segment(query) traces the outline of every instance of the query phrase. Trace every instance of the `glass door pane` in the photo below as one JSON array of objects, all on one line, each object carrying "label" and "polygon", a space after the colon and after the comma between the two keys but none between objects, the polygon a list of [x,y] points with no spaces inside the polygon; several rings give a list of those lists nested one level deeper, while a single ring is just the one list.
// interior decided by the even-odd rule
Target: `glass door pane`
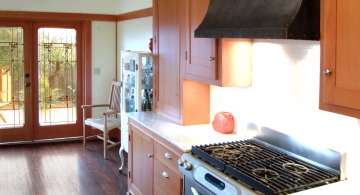
[{"label": "glass door pane", "polygon": [[10,27],[0,26],[0,129],[7,128],[19,128],[24,126],[24,57],[24,53],[23,27]]},{"label": "glass door pane", "polygon": [[38,72],[39,80],[38,85],[39,117],[40,126],[44,126],[64,124],[72,124],[76,123],[77,117],[77,100],[76,96],[77,76],[77,63],[76,54],[77,50],[76,45],[76,29],[54,28],[38,28]]}]

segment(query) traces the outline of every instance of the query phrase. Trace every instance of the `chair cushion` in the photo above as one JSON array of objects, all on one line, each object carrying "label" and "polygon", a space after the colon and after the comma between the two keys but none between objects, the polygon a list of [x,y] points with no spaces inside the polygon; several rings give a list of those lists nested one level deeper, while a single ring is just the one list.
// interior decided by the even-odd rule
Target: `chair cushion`
[{"label": "chair cushion", "polygon": [[[85,120],[85,125],[88,125],[96,128],[102,131],[104,131],[105,130],[104,125],[104,118],[89,118]],[[109,131],[116,128],[120,128],[120,123],[121,125],[120,119],[112,117],[108,117],[107,120],[107,126],[106,130]]]}]

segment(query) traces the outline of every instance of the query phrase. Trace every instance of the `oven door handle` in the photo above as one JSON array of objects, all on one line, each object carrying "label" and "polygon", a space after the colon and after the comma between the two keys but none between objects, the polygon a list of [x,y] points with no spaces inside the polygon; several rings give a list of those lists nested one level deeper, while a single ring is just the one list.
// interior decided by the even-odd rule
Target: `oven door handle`
[{"label": "oven door handle", "polygon": [[193,194],[194,195],[202,195],[198,193],[197,190],[192,187],[191,186],[191,190]]}]

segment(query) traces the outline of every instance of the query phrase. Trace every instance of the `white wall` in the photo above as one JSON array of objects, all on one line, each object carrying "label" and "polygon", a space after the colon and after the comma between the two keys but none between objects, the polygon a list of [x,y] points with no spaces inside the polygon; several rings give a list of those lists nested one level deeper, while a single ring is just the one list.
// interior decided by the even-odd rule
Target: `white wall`
[{"label": "white wall", "polygon": [[77,13],[83,13],[104,14],[116,14],[116,0],[60,0],[62,1],[56,0],[0,0],[0,10],[15,11],[29,11],[50,12],[54,12]]},{"label": "white wall", "polygon": [[148,45],[150,41],[150,38],[153,37],[152,28],[153,24],[152,19],[152,17],[147,17],[143,18],[135,19],[123,21],[117,23],[117,33],[118,39],[117,43],[118,51],[118,78],[120,78],[120,69],[121,71],[120,62],[120,51],[128,50],[133,51],[145,51],[150,52]]},{"label": "white wall", "polygon": [[[236,129],[233,131],[239,134],[245,130],[247,122],[254,122],[294,136],[312,145],[323,147],[331,148],[338,151],[345,151],[349,153],[349,162],[355,162],[359,163],[358,150],[360,147],[360,134],[358,120],[354,118],[328,112],[318,110],[319,93],[320,59],[320,47],[319,42],[309,41],[287,40],[271,40],[255,39],[253,46],[253,87],[225,88],[211,86],[211,114],[210,119],[212,121],[216,112],[223,111],[233,112],[236,122]],[[352,163],[349,167],[353,166],[357,163]]]},{"label": "white wall", "polygon": [[118,28],[117,26],[118,34],[118,47],[119,51],[123,50],[150,51],[148,47],[149,42],[151,37],[153,37],[152,28],[152,17],[144,17],[146,18],[142,18],[129,20],[118,22]]},{"label": "white wall", "polygon": [[130,0],[132,1],[126,0],[117,0],[116,5],[117,3],[116,11],[117,9],[117,14],[120,14],[129,12],[146,8],[152,7],[152,0]]},{"label": "white wall", "polygon": [[[92,24],[92,104],[96,104],[107,103],[109,99],[109,94],[111,81],[117,77],[116,72],[116,22],[105,22],[93,21]],[[100,114],[104,109],[94,109],[92,113],[96,116]],[[95,68],[100,69],[100,74],[95,74],[94,70]]]}]

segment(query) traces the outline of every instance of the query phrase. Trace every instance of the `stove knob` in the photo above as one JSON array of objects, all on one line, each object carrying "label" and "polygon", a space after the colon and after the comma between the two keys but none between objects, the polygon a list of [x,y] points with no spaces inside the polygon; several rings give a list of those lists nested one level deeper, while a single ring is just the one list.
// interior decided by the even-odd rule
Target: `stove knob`
[{"label": "stove knob", "polygon": [[189,162],[185,162],[183,166],[185,169],[186,170],[191,170],[192,166]]},{"label": "stove knob", "polygon": [[178,165],[183,166],[185,162],[186,161],[182,158],[179,158],[178,161]]}]

